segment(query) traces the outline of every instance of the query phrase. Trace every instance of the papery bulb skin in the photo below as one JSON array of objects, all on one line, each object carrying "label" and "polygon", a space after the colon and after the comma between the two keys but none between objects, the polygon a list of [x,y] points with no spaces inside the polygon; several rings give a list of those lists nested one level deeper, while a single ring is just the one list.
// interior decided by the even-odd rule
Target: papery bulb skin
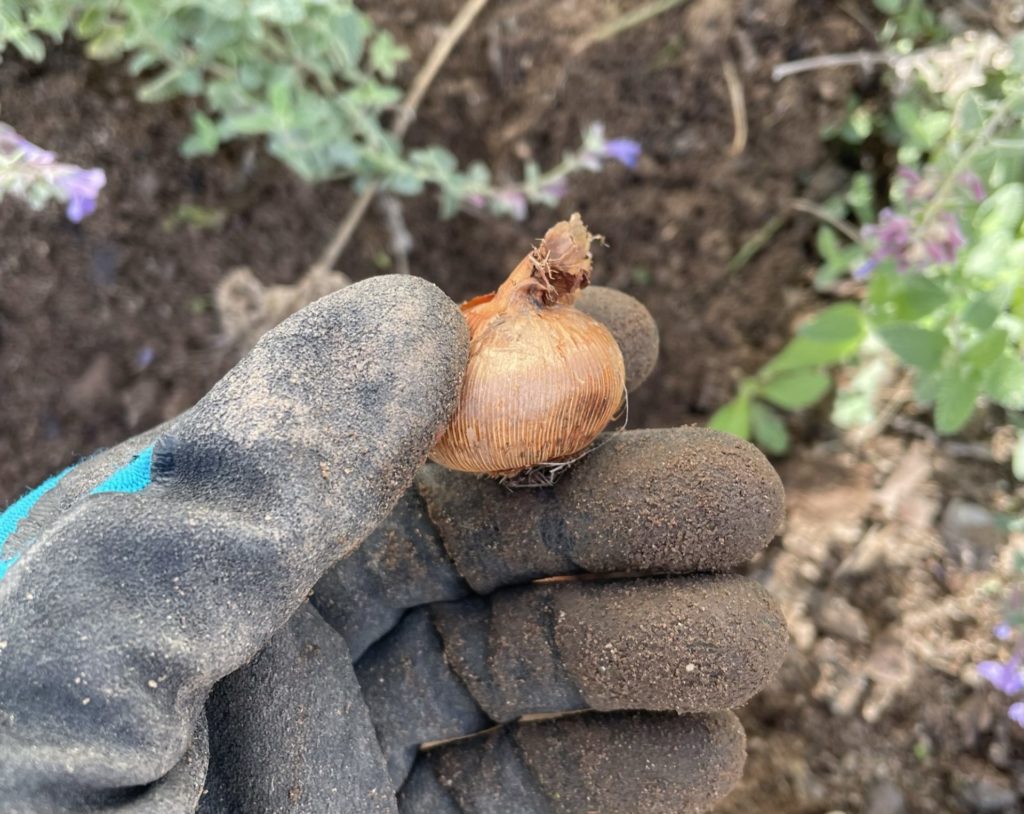
[{"label": "papery bulb skin", "polygon": [[471,330],[470,356],[460,400],[453,419],[431,453],[431,459],[452,469],[495,476],[511,476],[533,467],[567,461],[584,450],[620,410],[625,392],[625,371],[621,352],[610,332],[598,322],[572,306],[579,290],[589,284],[591,269],[590,243],[593,238],[576,214],[568,221],[557,224],[518,266],[497,292],[470,300],[461,307]]}]

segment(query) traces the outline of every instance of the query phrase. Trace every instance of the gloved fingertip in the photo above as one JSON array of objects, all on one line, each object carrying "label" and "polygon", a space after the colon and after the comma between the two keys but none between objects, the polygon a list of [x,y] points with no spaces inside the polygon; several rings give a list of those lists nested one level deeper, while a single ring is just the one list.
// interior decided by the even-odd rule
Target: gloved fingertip
[{"label": "gloved fingertip", "polygon": [[659,337],[656,323],[647,308],[632,296],[610,288],[595,286],[583,291],[576,304],[579,309],[603,324],[612,333],[622,352],[625,364],[627,389],[632,392],[652,373],[657,360],[659,347]]}]

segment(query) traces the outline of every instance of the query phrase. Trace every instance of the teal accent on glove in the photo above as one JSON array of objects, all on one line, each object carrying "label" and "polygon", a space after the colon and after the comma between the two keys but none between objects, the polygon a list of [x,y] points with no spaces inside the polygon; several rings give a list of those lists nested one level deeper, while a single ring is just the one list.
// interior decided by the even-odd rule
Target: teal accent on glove
[{"label": "teal accent on glove", "polygon": [[[40,485],[17,500],[0,515],[0,581],[18,558],[2,558],[4,544],[16,530],[21,521],[25,518],[40,499],[57,485],[64,476],[75,467],[72,466],[49,478]],[[154,447],[150,446],[142,451],[127,464],[117,470],[92,490],[89,494],[118,493],[134,493],[142,490],[151,482],[150,469]]]},{"label": "teal accent on glove", "polygon": [[[51,476],[40,485],[17,500],[0,514],[0,557],[2,557],[3,547],[6,542],[15,531],[20,523],[43,496],[57,485],[63,477],[71,471],[73,466],[67,468],[58,474]],[[7,559],[0,558],[0,580],[4,577],[10,566],[16,561],[17,557]]]},{"label": "teal accent on glove", "polygon": [[150,470],[153,452],[153,445],[142,451],[127,464],[123,466],[91,491],[90,494],[115,493],[132,493],[140,491],[150,484],[151,478]]}]

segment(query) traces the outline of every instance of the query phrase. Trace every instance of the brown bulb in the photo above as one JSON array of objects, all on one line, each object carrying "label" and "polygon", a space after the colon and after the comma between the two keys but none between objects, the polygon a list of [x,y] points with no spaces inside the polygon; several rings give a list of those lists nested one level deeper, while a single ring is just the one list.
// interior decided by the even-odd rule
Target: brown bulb
[{"label": "brown bulb", "polygon": [[499,476],[514,475],[532,467],[567,461],[584,450],[619,411],[625,393],[625,374],[622,354],[612,335],[604,326],[572,305],[578,293],[590,283],[591,265],[590,243],[594,239],[576,213],[569,220],[555,225],[496,292],[471,299],[460,307],[469,325],[471,343],[468,366],[455,416],[430,454],[434,461],[455,470]]}]

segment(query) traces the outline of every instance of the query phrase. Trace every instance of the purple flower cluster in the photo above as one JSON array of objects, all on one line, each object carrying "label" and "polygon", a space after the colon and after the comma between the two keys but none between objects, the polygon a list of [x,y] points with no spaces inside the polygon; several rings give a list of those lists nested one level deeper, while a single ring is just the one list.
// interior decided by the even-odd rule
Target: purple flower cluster
[{"label": "purple flower cluster", "polygon": [[591,126],[585,141],[586,146],[579,159],[581,166],[594,172],[600,171],[605,160],[615,160],[630,169],[635,169],[642,154],[642,146],[638,141],[628,138],[606,139],[604,135],[604,124],[597,122]]},{"label": "purple flower cluster", "polygon": [[[931,265],[956,263],[960,249],[965,245],[965,238],[957,215],[948,211],[930,212],[928,206],[938,190],[936,179],[931,176],[924,176],[909,167],[901,167],[896,174],[902,183],[902,196],[910,213],[897,212],[888,207],[881,210],[877,224],[866,224],[861,231],[862,240],[871,250],[868,260],[852,273],[856,279],[865,279],[883,262],[892,261],[900,272],[919,270]],[[983,200],[986,194],[982,180],[973,173],[964,173],[959,180],[974,201]]]},{"label": "purple flower cluster", "polygon": [[[1024,652],[1019,645],[1007,661],[986,660],[979,663],[976,669],[980,676],[1005,695],[1012,696],[1019,694],[1024,688]],[[993,632],[996,638],[1003,642],[1011,641],[1015,636],[1013,627],[1005,621],[995,626]],[[1007,712],[1009,718],[1024,728],[1024,701],[1017,701],[1010,705]]]},{"label": "purple flower cluster", "polygon": [[605,158],[614,160],[631,169],[635,169],[642,154],[642,147],[637,141],[627,138],[617,138],[605,142],[603,154]]},{"label": "purple flower cluster", "polygon": [[40,188],[52,196],[66,203],[66,215],[71,222],[78,223],[94,211],[99,193],[106,183],[106,176],[103,170],[96,168],[88,169],[75,165],[58,162],[55,153],[43,149],[24,138],[8,125],[0,123],[0,193],[7,190],[25,195],[31,187]]}]

